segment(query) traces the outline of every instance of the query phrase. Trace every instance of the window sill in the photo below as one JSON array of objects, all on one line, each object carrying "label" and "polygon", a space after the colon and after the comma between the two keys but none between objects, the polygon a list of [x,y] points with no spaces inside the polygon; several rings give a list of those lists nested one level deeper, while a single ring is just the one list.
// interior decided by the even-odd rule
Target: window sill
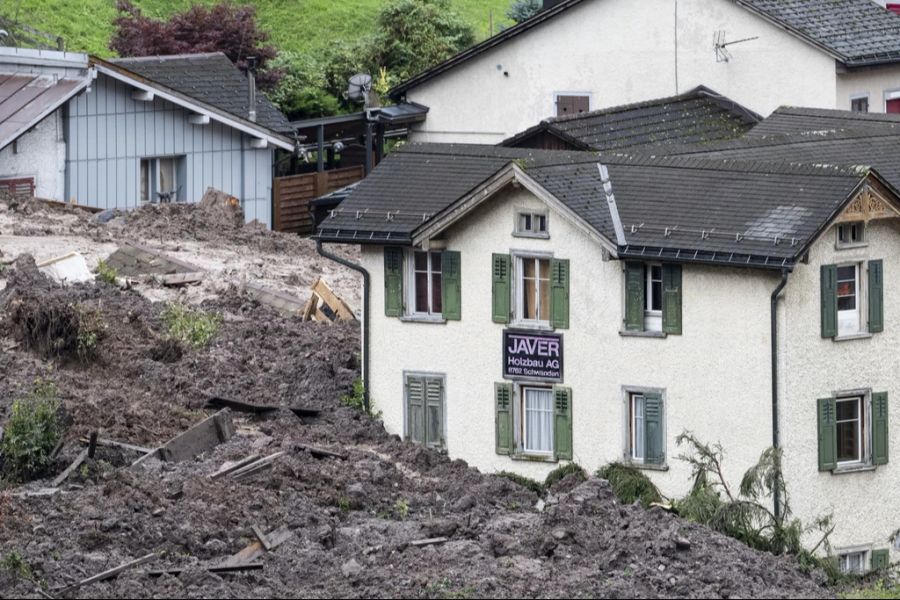
[{"label": "window sill", "polygon": [[544,323],[529,321],[514,320],[509,323],[509,328],[516,329],[546,332],[553,332],[554,328],[548,323]]},{"label": "window sill", "polygon": [[669,470],[669,466],[666,464],[649,464],[629,459],[626,458],[623,462],[627,465],[636,469],[641,470],[657,471],[664,472]]},{"label": "window sill", "polygon": [[869,242],[858,242],[856,243],[849,243],[845,244],[837,243],[835,245],[835,250],[841,251],[842,250],[850,250],[854,249],[865,248],[869,246]]},{"label": "window sill", "polygon": [[869,464],[858,464],[856,465],[839,466],[831,471],[832,475],[839,475],[855,473],[876,471],[877,466]]},{"label": "window sill", "polygon": [[409,315],[400,317],[400,322],[411,323],[419,323],[442,324],[446,324],[447,320],[442,317],[436,316],[430,316]]},{"label": "window sill", "polygon": [[512,233],[512,237],[524,238],[539,239],[543,239],[550,240],[550,233],[540,233],[520,232],[516,231]]},{"label": "window sill", "polygon": [[623,337],[632,337],[655,338],[666,338],[668,334],[664,332],[660,331],[636,331],[620,330],[619,335]]},{"label": "window sill", "polygon": [[872,338],[874,334],[867,332],[860,332],[860,333],[840,335],[834,337],[832,341],[838,342],[854,340],[867,339]]},{"label": "window sill", "polygon": [[551,455],[534,454],[514,453],[509,455],[512,460],[530,462],[559,463],[558,459]]}]

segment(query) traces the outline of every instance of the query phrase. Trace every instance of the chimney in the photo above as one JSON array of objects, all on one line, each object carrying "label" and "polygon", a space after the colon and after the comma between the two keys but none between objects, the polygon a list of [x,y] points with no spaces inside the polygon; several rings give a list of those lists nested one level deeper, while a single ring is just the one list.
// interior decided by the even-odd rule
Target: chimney
[{"label": "chimney", "polygon": [[257,121],[256,100],[256,85],[255,74],[257,66],[257,61],[256,57],[248,57],[247,62],[248,68],[247,68],[249,88],[249,104],[248,119],[253,122]]}]

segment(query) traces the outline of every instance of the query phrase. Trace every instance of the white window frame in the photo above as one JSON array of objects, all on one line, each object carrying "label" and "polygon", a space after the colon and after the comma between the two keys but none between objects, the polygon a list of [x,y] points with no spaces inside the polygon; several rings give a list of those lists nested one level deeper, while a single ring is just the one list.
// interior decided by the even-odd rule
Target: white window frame
[{"label": "white window frame", "polygon": [[[638,419],[641,423],[640,431],[643,435],[646,431],[645,416],[645,395],[642,393],[629,393],[629,413],[628,417],[630,433],[630,459],[635,462],[644,463],[646,455],[646,448],[642,448],[641,455],[637,455],[638,443],[642,446],[644,445],[644,440],[638,438]],[[638,402],[640,402],[640,415],[638,415]]]},{"label": "white window frame", "polygon": [[856,400],[859,404],[858,427],[862,430],[858,431],[858,460],[847,460],[841,461],[836,458],[838,470],[870,465],[871,461],[871,392],[867,390],[855,390],[835,394],[835,428],[837,429],[838,422],[837,415],[837,403],[846,402]]},{"label": "white window frame", "polygon": [[[663,276],[661,263],[646,263],[644,266],[645,288],[644,307],[644,331],[662,332],[662,319],[663,287],[662,280]],[[658,310],[651,308],[653,292],[653,271],[654,267],[659,269],[660,306]]]},{"label": "white window frame", "polygon": [[[871,547],[854,547],[839,550],[837,553],[839,570],[845,574],[863,574],[868,573],[871,569]],[[860,558],[859,571],[851,571],[845,568],[845,561],[849,562],[850,556],[858,555]]]},{"label": "white window frame", "polygon": [[[406,252],[406,261],[407,265],[406,274],[407,284],[406,312],[407,316],[413,317],[430,318],[442,318],[442,312],[434,312],[433,307],[433,274],[441,274],[441,284],[443,287],[442,271],[433,272],[432,258],[434,254],[441,254],[441,251],[428,251],[411,249]],[[415,263],[415,256],[417,252],[426,253],[428,258],[427,263],[428,311],[422,312],[416,310],[416,275],[417,271]]]},{"label": "white window frame", "polygon": [[[849,221],[835,225],[835,245],[836,249],[847,249],[867,246],[867,229],[865,221]],[[853,227],[857,227],[860,234],[858,241],[841,241],[841,235],[842,230],[848,233],[852,232]]]},{"label": "white window frame", "polygon": [[[520,449],[522,455],[548,458],[552,458],[555,453],[554,409],[553,388],[545,385],[517,384],[518,398],[517,406],[519,415],[517,426],[517,432],[518,440],[517,445]],[[526,404],[526,395],[529,390],[535,390],[548,393],[550,398],[549,411],[540,409],[543,412],[549,412],[550,420],[549,436],[550,438],[550,446],[549,450],[542,450],[530,449],[528,446],[527,428],[528,422],[528,410]]]},{"label": "white window frame", "polygon": [[[837,268],[838,274],[840,269],[853,266],[855,270],[855,309],[841,310],[839,304],[841,296],[837,296],[836,301],[838,305],[837,315],[838,329],[838,338],[856,336],[867,333],[867,320],[862,319],[866,315],[867,301],[865,291],[867,287],[865,278],[867,274],[862,262],[838,263]],[[841,279],[837,279],[838,289],[840,286]]]},{"label": "white window frame", "polygon": [[[520,209],[515,212],[515,219],[513,235],[517,237],[523,237],[547,239],[550,237],[549,232],[549,215],[547,211],[524,209]],[[544,219],[544,231],[536,230],[533,225],[537,219]],[[524,217],[530,217],[532,224],[531,229],[526,229],[522,222]]]},{"label": "white window frame", "polygon": [[850,110],[853,111],[853,103],[855,100],[859,100],[863,99],[867,100],[867,109],[866,113],[859,113],[862,114],[867,114],[871,109],[871,99],[870,95],[867,91],[866,93],[851,94],[849,98],[850,102]]},{"label": "white window frame", "polygon": [[[553,258],[552,253],[547,253],[520,251],[511,252],[513,268],[513,274],[515,278],[515,300],[514,317],[512,325],[527,328],[545,330],[551,330],[550,311],[548,306],[548,319],[525,319],[524,314],[524,296],[525,292],[524,279],[524,260],[545,261],[549,263]],[[535,288],[536,292],[535,314],[539,316],[541,312],[540,296],[541,296],[539,263],[536,263],[536,279],[538,283]],[[548,264],[548,277],[545,284],[549,287],[552,275]],[[548,292],[548,301],[550,296]]]},{"label": "white window frame", "polygon": [[623,427],[622,442],[622,454],[625,463],[631,464],[642,469],[667,470],[668,453],[666,453],[666,461],[662,464],[647,464],[643,457],[637,459],[634,454],[636,429],[633,424],[631,408],[634,397],[639,396],[644,398],[649,394],[658,394],[662,402],[662,436],[665,444],[667,437],[667,394],[664,388],[628,385],[621,388],[621,392],[623,411],[622,423]]},{"label": "white window frame", "polygon": [[[155,203],[159,201],[157,194],[162,191],[161,186],[162,169],[161,165],[162,161],[171,161],[174,189],[165,192],[175,192],[172,202],[179,202],[182,195],[182,190],[180,184],[181,164],[186,155],[164,155],[139,158],[138,196],[140,204]],[[144,172],[143,164],[147,163],[147,199],[143,197]]]}]

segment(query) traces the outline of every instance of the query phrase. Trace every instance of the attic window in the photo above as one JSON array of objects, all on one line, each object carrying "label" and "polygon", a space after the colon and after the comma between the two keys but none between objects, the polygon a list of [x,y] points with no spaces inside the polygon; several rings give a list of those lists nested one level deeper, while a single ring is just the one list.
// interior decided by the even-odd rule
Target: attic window
[{"label": "attic window", "polygon": [[549,237],[548,228],[548,214],[541,212],[519,212],[517,215],[515,234],[524,237],[540,237],[545,238]]},{"label": "attic window", "polygon": [[862,97],[851,98],[851,111],[859,113],[869,113],[869,100],[868,96],[860,96]]},{"label": "attic window", "polygon": [[836,233],[837,237],[835,245],[839,248],[853,247],[861,245],[865,243],[865,223],[861,221],[856,222],[844,223],[837,226]]}]

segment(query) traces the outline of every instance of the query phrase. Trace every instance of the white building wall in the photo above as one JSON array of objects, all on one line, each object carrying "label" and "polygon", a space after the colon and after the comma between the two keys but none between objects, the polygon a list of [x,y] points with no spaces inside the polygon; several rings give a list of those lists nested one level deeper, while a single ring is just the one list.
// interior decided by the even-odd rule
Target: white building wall
[{"label": "white building wall", "polygon": [[849,111],[851,107],[851,99],[860,96],[869,96],[869,112],[882,113],[886,111],[886,105],[887,95],[892,92],[900,94],[900,64],[857,71],[841,73],[838,77],[836,108]]},{"label": "white building wall", "polygon": [[724,444],[727,454],[725,469],[735,485],[771,441],[768,297],[780,279],[776,275],[747,270],[686,266],[683,272],[683,335],[659,339],[621,336],[623,280],[621,261],[604,262],[600,247],[560,215],[550,214],[550,241],[511,236],[516,208],[544,206],[526,191],[510,191],[494,199],[448,233],[448,248],[462,252],[462,321],[439,324],[409,323],[384,316],[383,249],[364,247],[361,260],[372,276],[371,394],[375,409],[382,411],[385,425],[391,433],[404,434],[404,371],[438,372],[446,375],[446,423],[449,455],[489,472],[507,470],[540,479],[559,464],[518,460],[495,454],[494,382],[502,381],[502,333],[506,326],[491,321],[491,254],[522,250],[552,250],[556,257],[571,260],[570,329],[556,331],[564,337],[564,384],[573,390],[574,461],[592,471],[607,463],[622,459],[625,446],[625,412],[622,385],[665,388],[668,472],[647,471],[666,494],[684,495],[691,484],[689,466],[676,458],[682,450],[675,445],[676,436],[689,429],[705,440]]},{"label": "white building wall", "polygon": [[[836,527],[831,541],[836,548],[872,545],[875,549],[888,547],[888,537],[900,527],[900,504],[896,500],[900,485],[900,404],[900,354],[900,299],[895,288],[900,272],[900,229],[896,220],[871,222],[867,231],[869,246],[851,250],[836,250],[834,227],[812,247],[808,264],[802,264],[791,274],[784,298],[783,356],[781,384],[783,397],[781,415],[785,473],[791,504],[796,513],[804,518],[833,513]],[[839,474],[818,471],[817,399],[832,396],[834,392],[866,388],[889,394],[889,462],[870,471]],[[820,336],[820,265],[884,259],[884,331],[869,338],[836,342]],[[892,559],[897,560],[898,554],[895,550]]]},{"label": "white building wall", "polygon": [[35,181],[35,193],[37,197],[60,201],[64,200],[65,184],[65,160],[66,146],[64,138],[61,111],[57,110],[18,139],[15,149],[12,144],[0,151],[0,179],[33,177]]},{"label": "white building wall", "polygon": [[[728,0],[654,0],[648,3],[631,0],[593,0],[574,7],[527,33],[510,40],[409,91],[407,98],[431,107],[426,122],[417,126],[413,138],[417,141],[496,143],[556,114],[555,93],[590,94],[591,110],[675,95],[703,84],[765,116],[781,105],[835,108],[836,69],[834,59]],[[733,59],[717,63],[713,42],[717,31],[724,31],[725,42],[755,37],[759,38],[727,47]]]}]

